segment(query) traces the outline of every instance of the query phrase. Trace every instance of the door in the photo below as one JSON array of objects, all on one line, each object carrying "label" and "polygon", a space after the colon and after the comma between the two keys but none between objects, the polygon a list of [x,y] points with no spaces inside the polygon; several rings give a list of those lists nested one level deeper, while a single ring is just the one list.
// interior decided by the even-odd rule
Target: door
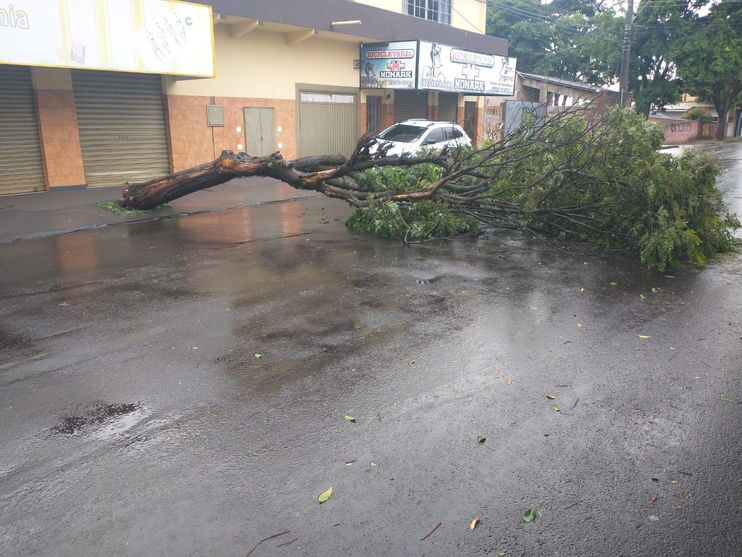
[{"label": "door", "polygon": [[298,130],[299,144],[298,148],[300,157],[339,153],[347,156],[351,154],[355,147],[359,131],[358,120],[357,95],[324,91],[299,91],[299,107]]},{"label": "door", "polygon": [[368,95],[366,98],[366,133],[371,136],[378,134],[381,130],[381,96],[376,96]]},{"label": "door", "polygon": [[36,117],[36,108],[30,70],[26,67],[0,65],[0,194],[26,193],[45,189],[43,160]]},{"label": "door", "polygon": [[246,138],[246,152],[253,156],[265,156],[271,154],[275,151],[275,139],[274,108],[257,108],[251,107],[244,109],[245,130]]},{"label": "door", "polygon": [[159,75],[134,74],[80,70],[72,73],[78,125],[86,183],[90,187],[120,185],[126,182],[138,182],[169,174],[169,159],[161,79]]},{"label": "door", "polygon": [[463,126],[464,130],[470,138],[474,146],[477,142],[477,128],[478,110],[476,102],[466,101],[464,107],[464,124]]},{"label": "door", "polygon": [[427,119],[428,115],[428,92],[396,90],[394,94],[394,118],[395,122],[401,122],[410,119]]},{"label": "door", "polygon": [[439,93],[438,100],[438,120],[449,122],[456,122],[458,115],[458,94],[452,93]]}]

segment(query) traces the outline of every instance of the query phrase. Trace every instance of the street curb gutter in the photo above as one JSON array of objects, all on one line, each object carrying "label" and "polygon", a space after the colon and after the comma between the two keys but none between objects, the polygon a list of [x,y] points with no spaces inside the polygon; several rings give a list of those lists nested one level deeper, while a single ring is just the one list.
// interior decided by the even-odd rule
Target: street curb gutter
[{"label": "street curb gutter", "polygon": [[112,223],[101,223],[86,225],[70,228],[27,234],[22,236],[13,237],[9,239],[0,239],[0,245],[9,244],[21,241],[68,234],[76,232],[101,229],[113,226],[126,225],[150,222],[177,217],[189,216],[226,211],[234,209],[255,208],[298,201],[309,199],[313,196],[303,196],[299,197],[268,201],[252,204],[238,204],[220,208],[185,211],[180,211],[153,216],[132,217],[131,219]]}]

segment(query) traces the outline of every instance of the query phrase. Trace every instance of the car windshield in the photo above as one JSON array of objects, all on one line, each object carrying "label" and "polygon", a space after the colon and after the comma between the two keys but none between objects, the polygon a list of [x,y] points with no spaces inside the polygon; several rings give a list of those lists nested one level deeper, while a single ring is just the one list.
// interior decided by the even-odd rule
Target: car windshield
[{"label": "car windshield", "polygon": [[396,124],[378,136],[380,139],[397,142],[408,143],[415,141],[424,133],[427,128],[413,125],[403,124]]}]

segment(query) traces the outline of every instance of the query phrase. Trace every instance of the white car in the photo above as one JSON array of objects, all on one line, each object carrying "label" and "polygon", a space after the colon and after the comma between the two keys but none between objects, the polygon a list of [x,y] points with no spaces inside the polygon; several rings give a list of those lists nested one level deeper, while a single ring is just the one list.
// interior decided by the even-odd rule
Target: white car
[{"label": "white car", "polygon": [[420,119],[412,119],[394,124],[376,136],[380,143],[391,143],[391,148],[387,151],[387,156],[407,154],[413,154],[423,148],[441,149],[445,147],[470,146],[472,141],[459,125],[449,122],[439,122]]}]

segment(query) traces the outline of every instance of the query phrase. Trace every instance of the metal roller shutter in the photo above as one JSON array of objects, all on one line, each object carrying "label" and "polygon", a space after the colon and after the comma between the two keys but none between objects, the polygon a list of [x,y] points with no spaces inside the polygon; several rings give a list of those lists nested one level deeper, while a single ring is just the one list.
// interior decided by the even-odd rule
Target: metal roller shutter
[{"label": "metal roller shutter", "polygon": [[163,98],[160,75],[150,75],[87,71],[73,71],[73,83],[80,140],[87,186],[107,186],[146,180],[169,173],[169,162]]},{"label": "metal roller shutter", "polygon": [[0,69],[0,194],[22,193],[45,190],[44,179],[43,162],[36,116],[36,108],[30,70],[26,67],[10,66],[2,65]]},{"label": "metal roller shutter", "polygon": [[458,102],[458,95],[450,93],[440,93],[438,99],[438,121],[455,122],[457,121]]},{"label": "metal roller shutter", "polygon": [[299,114],[299,157],[333,153],[339,153],[347,156],[351,154],[357,142],[359,130],[358,121],[357,95],[349,93],[341,93],[318,91],[300,91]]},{"label": "metal roller shutter", "polygon": [[428,116],[428,92],[409,91],[397,90],[394,94],[394,116],[395,122],[416,118],[426,119]]}]

